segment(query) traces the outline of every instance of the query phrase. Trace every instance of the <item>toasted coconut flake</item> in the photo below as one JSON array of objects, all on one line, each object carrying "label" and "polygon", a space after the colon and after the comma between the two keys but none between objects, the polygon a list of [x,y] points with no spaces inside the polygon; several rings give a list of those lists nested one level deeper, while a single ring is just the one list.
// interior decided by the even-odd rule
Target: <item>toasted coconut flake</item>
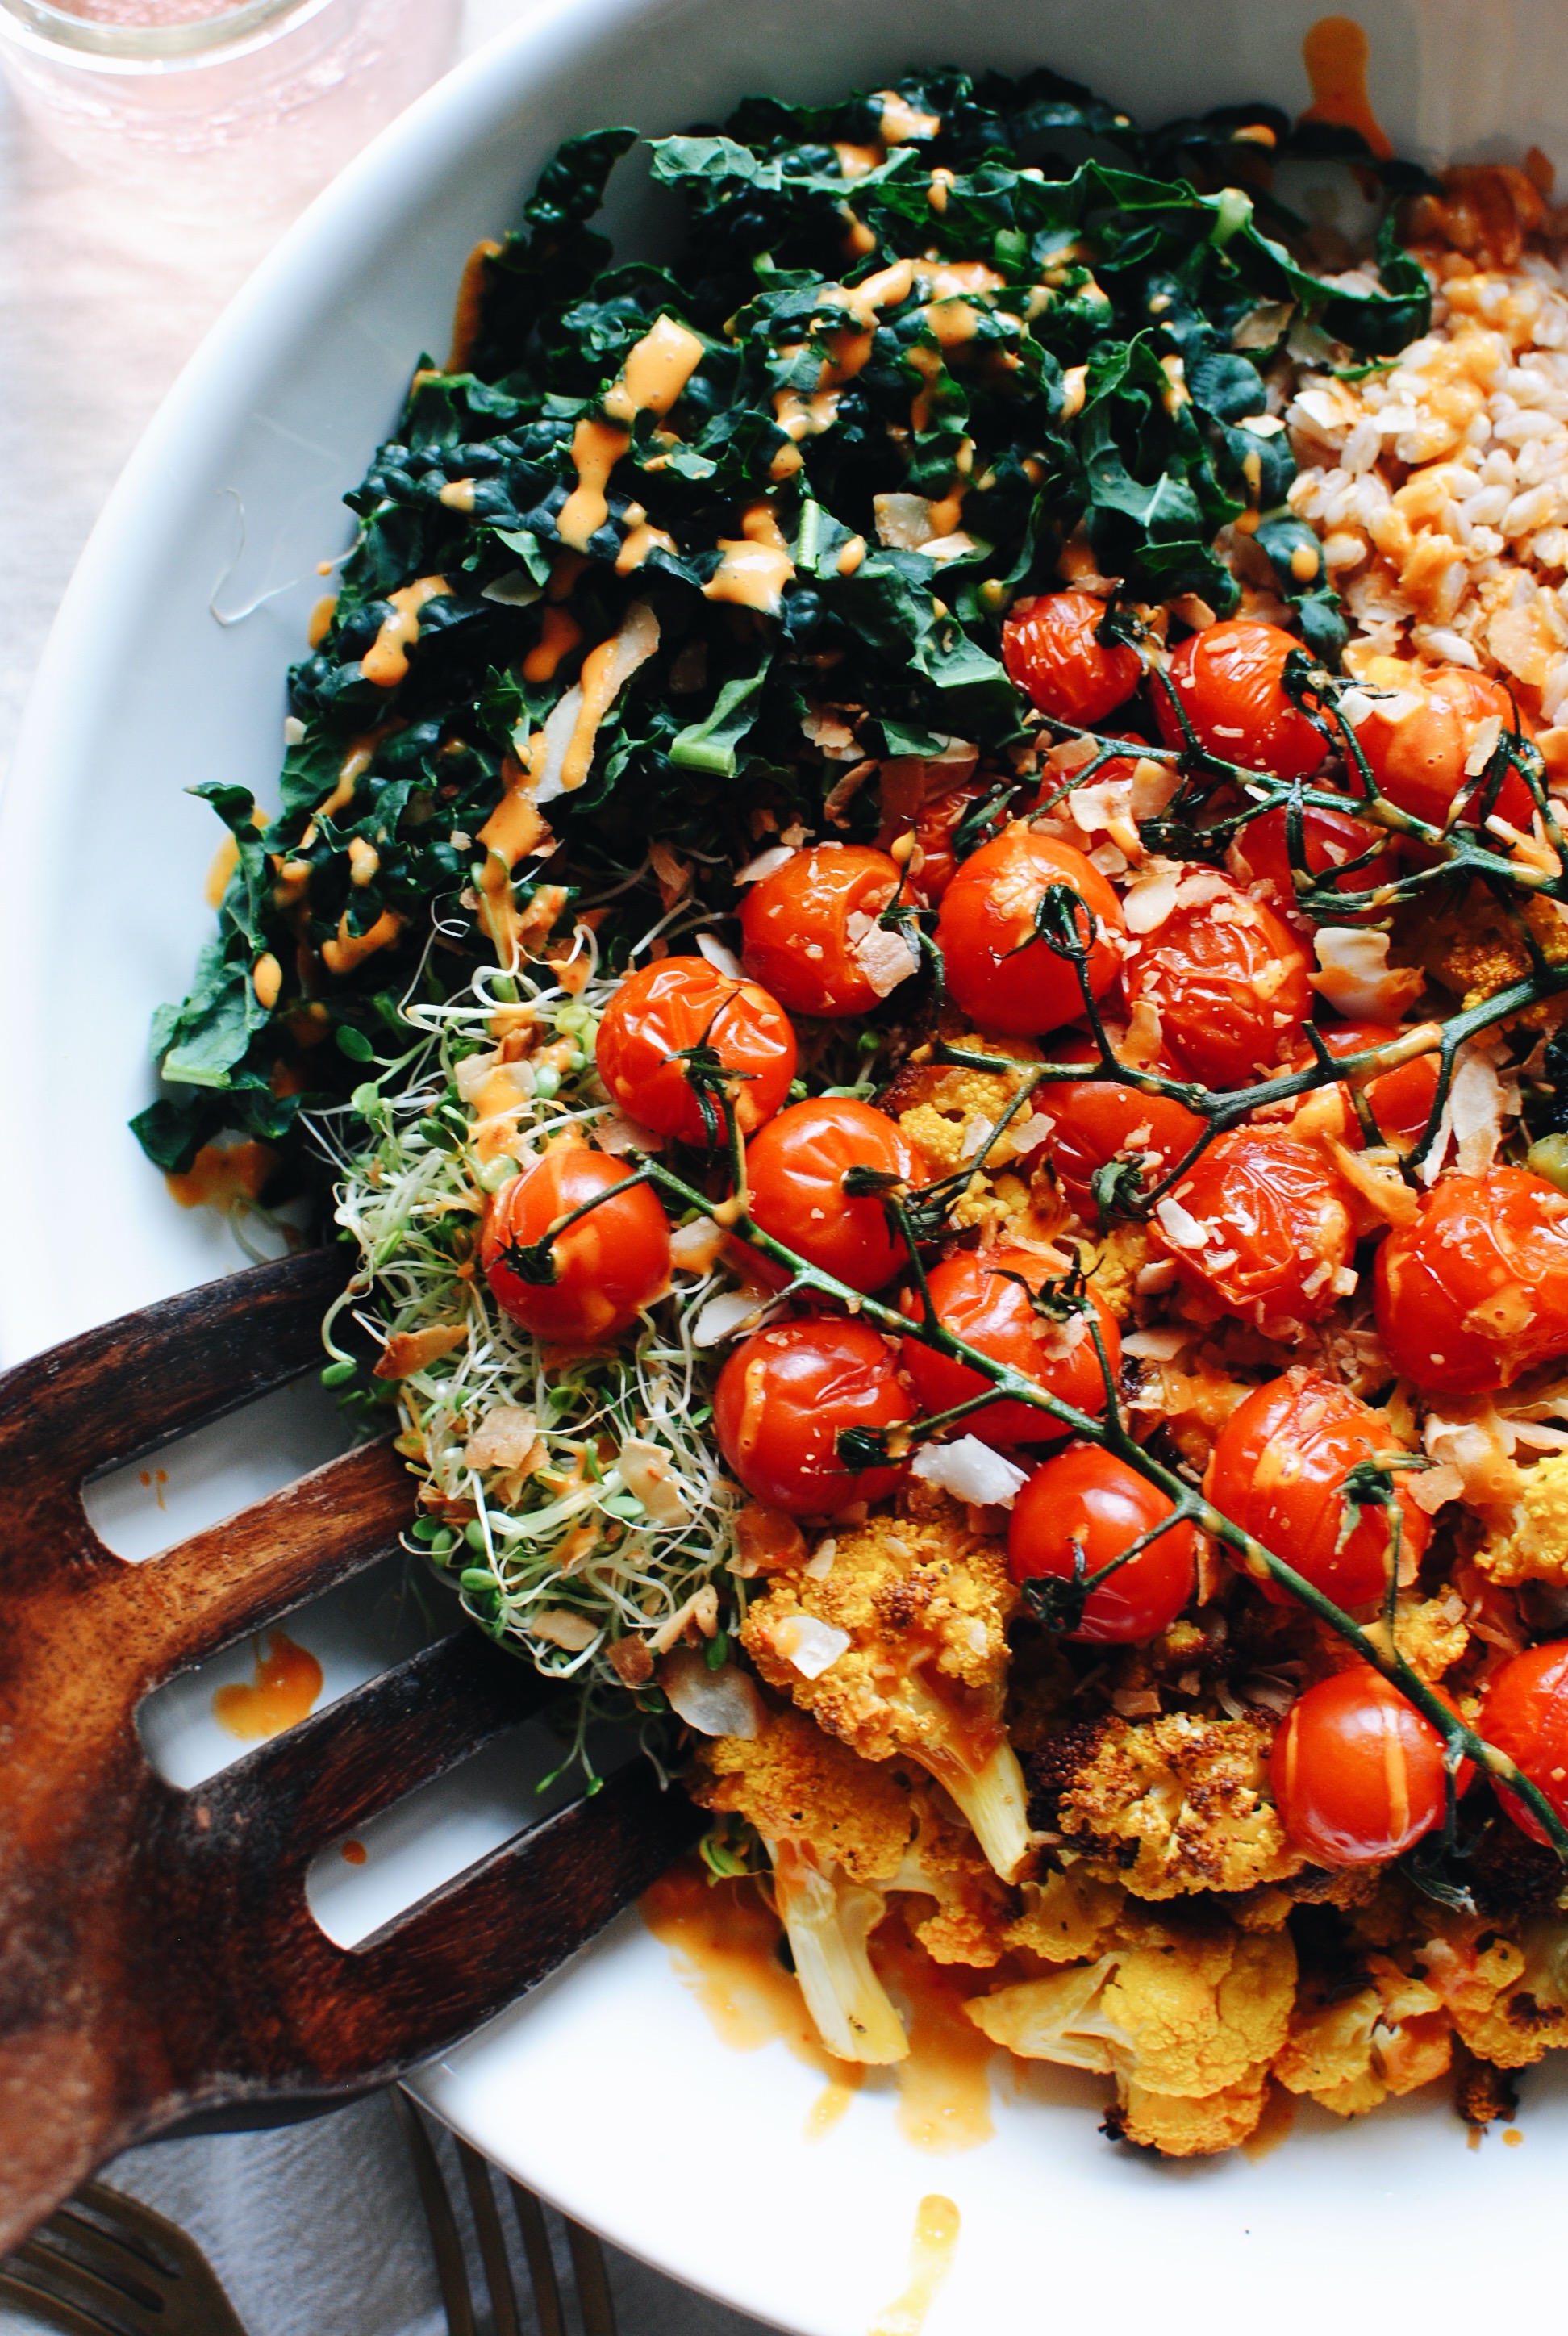
[{"label": "toasted coconut flake", "polygon": [[761,1731],[765,1710],[757,1689],[749,1676],[729,1661],[711,1670],[701,1650],[678,1647],[666,1656],[657,1669],[658,1684],[678,1718],[702,1736],[754,1740]]},{"label": "toasted coconut flake", "polygon": [[710,932],[703,931],[696,935],[697,949],[704,959],[726,977],[738,980],[744,978],[741,963],[733,951]]},{"label": "toasted coconut flake", "polygon": [[469,1334],[465,1326],[443,1324],[411,1332],[398,1333],[388,1338],[382,1355],[375,1368],[375,1377],[397,1381],[411,1377],[464,1343]]},{"label": "toasted coconut flake", "polygon": [[664,1447],[639,1438],[629,1438],[621,1445],[618,1463],[622,1483],[656,1524],[675,1529],[690,1522],[692,1514],[674,1478],[668,1453]]},{"label": "toasted coconut flake", "polygon": [[847,1650],[851,1643],[850,1633],[803,1612],[784,1618],[772,1630],[772,1643],[777,1654],[807,1679],[816,1679]]},{"label": "toasted coconut flake", "polygon": [[525,1469],[546,1455],[533,1411],[520,1406],[501,1404],[492,1406],[484,1416],[464,1446],[463,1460],[468,1469]]},{"label": "toasted coconut flake", "polygon": [[599,1627],[585,1615],[572,1610],[550,1607],[530,1616],[530,1629],[534,1635],[571,1652],[581,1652],[593,1644],[599,1635]]},{"label": "toasted coconut flake", "polygon": [[973,1435],[965,1435],[950,1443],[927,1445],[916,1455],[911,1465],[911,1475],[964,1501],[980,1506],[1011,1507],[1027,1480],[1027,1474]]},{"label": "toasted coconut flake", "polygon": [[1320,971],[1310,978],[1313,988],[1345,1018],[1398,1023],[1424,987],[1424,977],[1415,968],[1388,966],[1389,935],[1366,928],[1323,926],[1314,937]]}]

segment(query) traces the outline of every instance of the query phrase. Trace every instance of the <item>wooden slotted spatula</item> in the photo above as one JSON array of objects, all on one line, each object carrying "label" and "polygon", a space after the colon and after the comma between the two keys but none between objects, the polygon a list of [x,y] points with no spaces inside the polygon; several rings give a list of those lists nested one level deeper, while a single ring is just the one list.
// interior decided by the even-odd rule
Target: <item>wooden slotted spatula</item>
[{"label": "wooden slotted spatula", "polygon": [[113,1556],[92,1531],[81,1497],[83,1478],[137,1457],[300,1375],[319,1354],[319,1319],[347,1270],[343,1252],[317,1251],[231,1276],[92,1332],[0,1377],[0,2253],[121,2148],[199,2117],[258,2123],[381,2086],[448,2047],[579,1950],[696,1837],[699,1817],[640,1760],[348,1951],[326,1939],[306,1905],[306,1873],[317,1852],[542,1708],[551,1688],[472,1630],[458,1630],[187,1792],[161,1779],[143,1755],[133,1717],[142,1698],[170,1677],[387,1554],[412,1514],[412,1484],[386,1443],[354,1450],[268,1500],[137,1566]]}]

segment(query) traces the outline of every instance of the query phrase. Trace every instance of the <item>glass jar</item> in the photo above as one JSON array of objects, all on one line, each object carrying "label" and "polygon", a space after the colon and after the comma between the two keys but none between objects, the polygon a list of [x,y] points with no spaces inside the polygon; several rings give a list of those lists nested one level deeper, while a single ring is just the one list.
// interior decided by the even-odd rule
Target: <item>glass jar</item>
[{"label": "glass jar", "polygon": [[211,216],[215,207],[231,203],[248,212],[299,202],[446,68],[455,50],[463,0],[256,0],[203,14],[204,0],[86,0],[75,10],[40,0],[0,0],[0,51],[19,102],[41,135],[85,168],[167,208]]}]

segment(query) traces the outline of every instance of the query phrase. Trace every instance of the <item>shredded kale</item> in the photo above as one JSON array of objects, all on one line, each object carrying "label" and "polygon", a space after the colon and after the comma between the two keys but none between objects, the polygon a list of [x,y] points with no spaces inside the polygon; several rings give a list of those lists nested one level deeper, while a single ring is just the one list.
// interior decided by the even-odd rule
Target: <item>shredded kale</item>
[{"label": "shredded kale", "polygon": [[[880,832],[880,776],[833,794],[857,762],[933,754],[963,738],[1004,774],[1032,718],[999,660],[1001,618],[1018,598],[1052,586],[1070,540],[1115,584],[1105,623],[1137,627],[1139,607],[1191,593],[1223,616],[1239,590],[1215,536],[1240,520],[1266,558],[1315,657],[1335,664],[1345,628],[1310,535],[1285,505],[1294,464],[1268,394],[1291,334],[1345,368],[1388,355],[1427,327],[1427,280],[1383,219],[1377,291],[1325,281],[1301,259],[1301,224],[1270,191],[1273,160],[1335,156],[1398,198],[1426,183],[1410,165],[1377,162],[1356,134],[1237,106],[1152,130],[1046,68],[1016,80],[944,70],[905,76],[891,125],[886,91],[814,109],[750,98],[723,124],[651,142],[653,179],[684,199],[689,232],[671,268],[618,263],[590,222],[634,132],[613,127],[566,143],[500,248],[476,262],[478,297],[449,365],[421,360],[398,426],[347,501],[358,529],[326,632],[290,676],[291,733],[277,817],[262,823],[244,789],[202,787],[238,846],[237,866],[188,997],[157,1016],[151,1041],[166,1092],[133,1125],[152,1161],[177,1170],[223,1130],[258,1137],[278,1152],[273,1198],[323,1185],[329,1173],[304,1123],[365,1090],[367,1064],[391,1070],[408,1000],[440,1003],[492,952],[478,919],[486,862],[480,832],[588,655],[646,602],[660,637],[599,727],[586,783],[548,805],[551,832],[505,873],[535,949],[603,895],[600,959],[614,968],[618,932],[659,913],[654,839],[687,870],[692,903],[721,917],[735,906],[731,870],[795,821],[861,841]],[[560,522],[579,478],[572,441],[661,316],[699,335],[703,355],[669,413],[638,412],[585,557],[564,541]],[[744,511],[766,503],[794,566],[774,614],[707,595]],[[363,664],[420,579],[443,586],[419,606],[399,677],[369,679]],[[909,260],[916,279],[875,308],[854,365],[842,365],[857,286]],[[883,496],[950,515],[940,558],[883,524]],[[648,526],[653,549],[627,567],[628,540]]]}]

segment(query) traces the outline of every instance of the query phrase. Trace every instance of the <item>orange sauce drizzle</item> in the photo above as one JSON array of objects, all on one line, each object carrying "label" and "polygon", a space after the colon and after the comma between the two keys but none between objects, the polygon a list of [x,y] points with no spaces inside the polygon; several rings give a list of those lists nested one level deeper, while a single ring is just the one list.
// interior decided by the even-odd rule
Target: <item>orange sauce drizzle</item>
[{"label": "orange sauce drizzle", "polygon": [[521,666],[522,677],[528,682],[540,683],[552,679],[561,660],[583,639],[582,628],[565,608],[551,606],[544,610],[541,636],[538,643],[526,654]]},{"label": "orange sauce drizzle", "polygon": [[950,2268],[959,2235],[960,2217],[955,2203],[938,2193],[922,2197],[917,2210],[911,2255],[911,2279],[902,2294],[878,2316],[868,2336],[918,2336]]},{"label": "orange sauce drizzle", "polygon": [[579,482],[560,510],[556,524],[562,541],[586,553],[590,538],[608,520],[607,485],[616,463],[630,446],[630,433],[597,419],[583,417],[575,425],[571,451]]},{"label": "orange sauce drizzle", "polygon": [[161,1511],[166,1509],[165,1491],[168,1482],[168,1473],[162,1467],[151,1470],[144,1469],[139,1472],[139,1481],[143,1487],[153,1491],[158,1508]]},{"label": "orange sauce drizzle", "polygon": [[502,244],[488,238],[481,241],[472,249],[465,262],[454,307],[452,341],[446,369],[451,375],[466,371],[477,336],[482,304],[486,262],[501,255]]},{"label": "orange sauce drizzle", "polygon": [[1374,155],[1384,160],[1392,156],[1393,145],[1373,112],[1365,82],[1371,47],[1365,30],[1354,18],[1333,15],[1319,20],[1310,27],[1302,41],[1302,54],[1312,92],[1312,102],[1300,119],[1350,127],[1361,132]]},{"label": "orange sauce drizzle", "polygon": [[253,1679],[219,1687],[212,1695],[214,1718],[228,1733],[245,1741],[268,1739],[281,1733],[309,1714],[323,1686],[323,1670],[317,1659],[278,1630],[268,1633],[265,1653],[259,1640],[255,1642]]},{"label": "orange sauce drizzle", "polygon": [[[844,2116],[866,2073],[859,2065],[836,2061],[822,2047],[796,1981],[778,1959],[779,1922],[752,1882],[713,1883],[695,1857],[672,1868],[639,1902],[645,1923],[670,1952],[677,1974],[697,1998],[722,2041],[736,2051],[753,2051],[776,2040],[828,2080],[806,2120],[806,2137],[819,2139]],[[899,2131],[913,2146],[932,2154],[951,2154],[979,2146],[992,2136],[988,2068],[995,2049],[963,2013],[963,2002],[989,1985],[990,1974],[938,1966],[910,1937],[894,1912],[872,1933],[872,1964],[909,2017],[911,2057],[888,2071],[899,2089]]]},{"label": "orange sauce drizzle", "polygon": [[347,1839],[341,1844],[340,1854],[344,1861],[355,1867],[366,1864],[368,1853],[364,1844],[356,1839]]},{"label": "orange sauce drizzle", "polygon": [[362,677],[381,687],[393,687],[405,677],[408,667],[408,650],[420,636],[420,611],[430,599],[449,594],[451,588],[442,576],[425,577],[387,596],[394,613],[384,620],[373,643],[361,662]]},{"label": "orange sauce drizzle", "polygon": [[1260,2123],[1250,2136],[1241,2145],[1243,2155],[1254,2164],[1265,2159],[1287,2139],[1293,2127],[1299,2098],[1274,2081],[1270,2087]]},{"label": "orange sauce drizzle", "polygon": [[208,906],[215,911],[220,909],[230,879],[239,863],[239,845],[237,838],[230,832],[225,836],[213,855],[204,884],[204,896]]},{"label": "orange sauce drizzle", "polygon": [[225,1148],[208,1144],[199,1151],[189,1172],[166,1174],[166,1186],[177,1202],[187,1209],[209,1204],[228,1211],[242,1201],[256,1201],[277,1158],[268,1146],[252,1138],[244,1142]]}]

